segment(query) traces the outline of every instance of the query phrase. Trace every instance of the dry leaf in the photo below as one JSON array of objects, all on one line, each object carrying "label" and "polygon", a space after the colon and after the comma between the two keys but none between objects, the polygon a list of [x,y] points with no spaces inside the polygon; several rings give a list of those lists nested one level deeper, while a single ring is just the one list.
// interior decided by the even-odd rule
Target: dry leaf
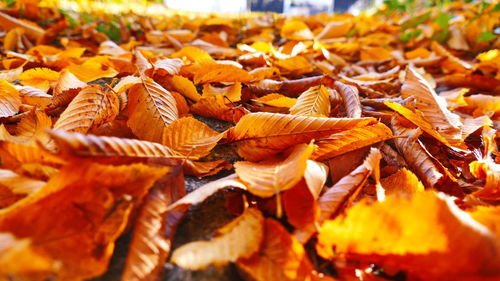
[{"label": "dry leaf", "polygon": [[240,258],[250,257],[253,254],[258,251],[263,234],[263,228],[264,218],[259,210],[252,208],[248,208],[244,213],[217,231],[217,235],[209,241],[197,241],[186,244],[176,249],[172,254],[171,258],[172,262],[185,269],[197,270],[205,268],[211,264],[218,265],[222,265],[230,262],[234,262]]},{"label": "dry leaf", "polygon": [[290,109],[290,114],[295,115],[309,116],[322,117],[329,117],[330,113],[330,94],[327,88],[322,85],[316,86],[310,88],[299,96],[296,103]]},{"label": "dry leaf", "polygon": [[375,120],[371,118],[325,118],[297,116],[273,113],[251,113],[242,117],[235,127],[228,132],[228,140],[236,143],[238,154],[243,157],[251,161],[257,161],[266,158],[294,145],[308,142],[313,139],[319,138],[340,131],[350,128],[363,126],[375,123]]}]

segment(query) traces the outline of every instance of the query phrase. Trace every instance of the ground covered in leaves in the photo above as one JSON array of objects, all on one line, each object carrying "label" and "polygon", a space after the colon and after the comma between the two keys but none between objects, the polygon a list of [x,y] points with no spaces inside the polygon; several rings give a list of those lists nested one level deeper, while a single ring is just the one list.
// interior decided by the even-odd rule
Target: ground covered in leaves
[{"label": "ground covered in leaves", "polygon": [[131,12],[114,14],[88,6],[86,11],[60,10],[42,1],[3,1],[0,11],[0,209],[0,280],[469,280],[500,280],[500,157],[497,144],[500,127],[500,4],[477,1],[458,2],[429,8],[418,1],[389,1],[374,14],[350,15],[323,15],[289,17],[273,14],[212,15],[196,14],[142,15]]}]

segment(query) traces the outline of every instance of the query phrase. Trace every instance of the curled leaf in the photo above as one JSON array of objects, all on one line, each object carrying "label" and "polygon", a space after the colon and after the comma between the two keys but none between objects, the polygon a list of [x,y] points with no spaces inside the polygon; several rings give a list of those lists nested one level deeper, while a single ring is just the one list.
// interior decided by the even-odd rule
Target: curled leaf
[{"label": "curled leaf", "polygon": [[195,270],[204,268],[211,264],[218,265],[222,265],[230,262],[234,262],[240,258],[250,257],[253,254],[258,251],[263,235],[263,226],[264,218],[259,210],[252,208],[248,208],[243,214],[217,231],[217,236],[208,241],[197,241],[186,244],[176,249],[172,254],[171,261],[183,268]]}]

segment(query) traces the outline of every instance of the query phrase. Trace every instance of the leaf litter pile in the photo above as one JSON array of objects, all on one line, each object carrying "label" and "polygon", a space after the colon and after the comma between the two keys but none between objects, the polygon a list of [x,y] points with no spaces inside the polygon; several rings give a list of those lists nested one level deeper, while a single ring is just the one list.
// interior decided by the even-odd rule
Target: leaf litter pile
[{"label": "leaf litter pile", "polygon": [[128,13],[117,15],[67,12],[32,1],[9,2],[0,12],[1,40],[0,103],[0,280],[87,280],[107,273],[113,278],[100,280],[407,280],[500,280],[500,157],[497,144],[500,127],[500,40],[497,35],[500,22],[499,4],[454,2],[450,5],[403,12],[391,1],[374,15],[323,15],[288,17],[272,14],[147,16]]}]

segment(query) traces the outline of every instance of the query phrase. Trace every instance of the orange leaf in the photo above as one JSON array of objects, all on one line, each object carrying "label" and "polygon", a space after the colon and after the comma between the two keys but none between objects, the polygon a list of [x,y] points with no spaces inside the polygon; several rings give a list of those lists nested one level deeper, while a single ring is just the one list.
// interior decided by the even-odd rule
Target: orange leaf
[{"label": "orange leaf", "polygon": [[319,232],[317,249],[320,255],[325,258],[335,257],[331,249],[335,248],[335,255],[341,255],[349,259],[373,263],[399,270],[405,270],[409,276],[414,276],[426,279],[465,279],[473,277],[478,278],[498,275],[498,269],[500,265],[499,250],[499,244],[495,235],[458,208],[449,197],[431,192],[420,192],[414,194],[412,198],[392,196],[388,196],[385,201],[370,204],[366,201],[361,202],[352,207],[345,216],[325,223]]},{"label": "orange leaf", "polygon": [[191,106],[191,111],[196,114],[209,117],[213,117],[218,119],[236,123],[245,115],[249,112],[248,110],[243,107],[239,106],[231,107],[226,105],[226,101],[223,96],[217,95],[206,98],[202,98],[196,103]]},{"label": "orange leaf", "polygon": [[185,117],[174,121],[164,129],[162,143],[166,146],[171,148],[182,155],[189,156],[196,159],[206,156],[217,144],[217,143],[224,135],[217,132],[209,128],[208,126],[192,117]]},{"label": "orange leaf", "polygon": [[257,161],[278,153],[283,150],[300,143],[306,143],[314,139],[322,137],[343,130],[350,128],[359,127],[375,123],[375,119],[371,118],[328,118],[310,117],[272,113],[251,113],[242,117],[235,127],[230,129],[228,133],[228,140],[236,143],[237,147],[237,151],[239,155],[251,161]]},{"label": "orange leaf", "polygon": [[190,159],[189,155],[183,157],[170,148],[157,143],[133,139],[88,135],[76,133],[71,133],[60,130],[53,130],[48,133],[55,142],[60,154],[64,156],[68,155],[76,157],[92,157],[97,160],[100,157],[119,157],[142,158],[185,158]]},{"label": "orange leaf", "polygon": [[86,133],[90,128],[98,126],[115,118],[118,113],[118,99],[114,93],[110,91],[106,91],[99,85],[94,84],[88,86],[81,90],[64,111],[54,125],[54,129],[59,130],[64,130],[70,132]]},{"label": "orange leaf", "polygon": [[143,81],[142,85],[137,85],[132,88],[129,93],[129,105],[131,112],[127,124],[131,129],[133,133],[140,138],[148,141],[161,142],[163,131],[168,125],[178,118],[178,112],[175,99],[171,93],[149,78]]},{"label": "orange leaf", "polygon": [[205,64],[201,67],[200,71],[196,72],[194,78],[194,83],[199,84],[217,82],[246,82],[250,81],[254,78],[246,71],[233,65],[227,64],[211,63],[209,64]]},{"label": "orange leaf", "polygon": [[319,147],[313,154],[312,158],[314,159],[323,160],[337,156],[341,154],[355,150],[382,141],[389,139],[393,137],[392,132],[389,128],[382,123],[378,123],[368,126],[347,130],[333,134],[327,137],[319,139],[315,144]]},{"label": "orange leaf", "polygon": [[0,140],[6,140],[12,142],[20,143],[28,145],[34,145],[38,141],[44,144],[48,142],[49,140],[46,133],[46,129],[50,129],[52,125],[52,120],[43,111],[39,111],[33,110],[26,115],[16,126],[16,135],[11,135],[7,130],[3,124],[0,125]]},{"label": "orange leaf", "polygon": [[[141,199],[145,193],[158,178],[167,172],[169,168],[154,168],[139,164],[127,166],[104,166],[83,161],[79,161],[65,167],[44,186],[40,190],[11,206],[0,211],[0,231],[8,231],[20,238],[31,238],[36,251],[61,262],[61,269],[58,273],[58,278],[65,279],[85,279],[100,275],[105,271],[114,247],[114,242],[125,229],[131,209],[133,205],[131,198]],[[46,210],[55,210],[50,213]]]},{"label": "orange leaf", "polygon": [[303,22],[299,20],[293,20],[286,22],[281,29],[281,37],[291,40],[309,40],[313,39],[313,35],[311,31],[307,25]]}]

